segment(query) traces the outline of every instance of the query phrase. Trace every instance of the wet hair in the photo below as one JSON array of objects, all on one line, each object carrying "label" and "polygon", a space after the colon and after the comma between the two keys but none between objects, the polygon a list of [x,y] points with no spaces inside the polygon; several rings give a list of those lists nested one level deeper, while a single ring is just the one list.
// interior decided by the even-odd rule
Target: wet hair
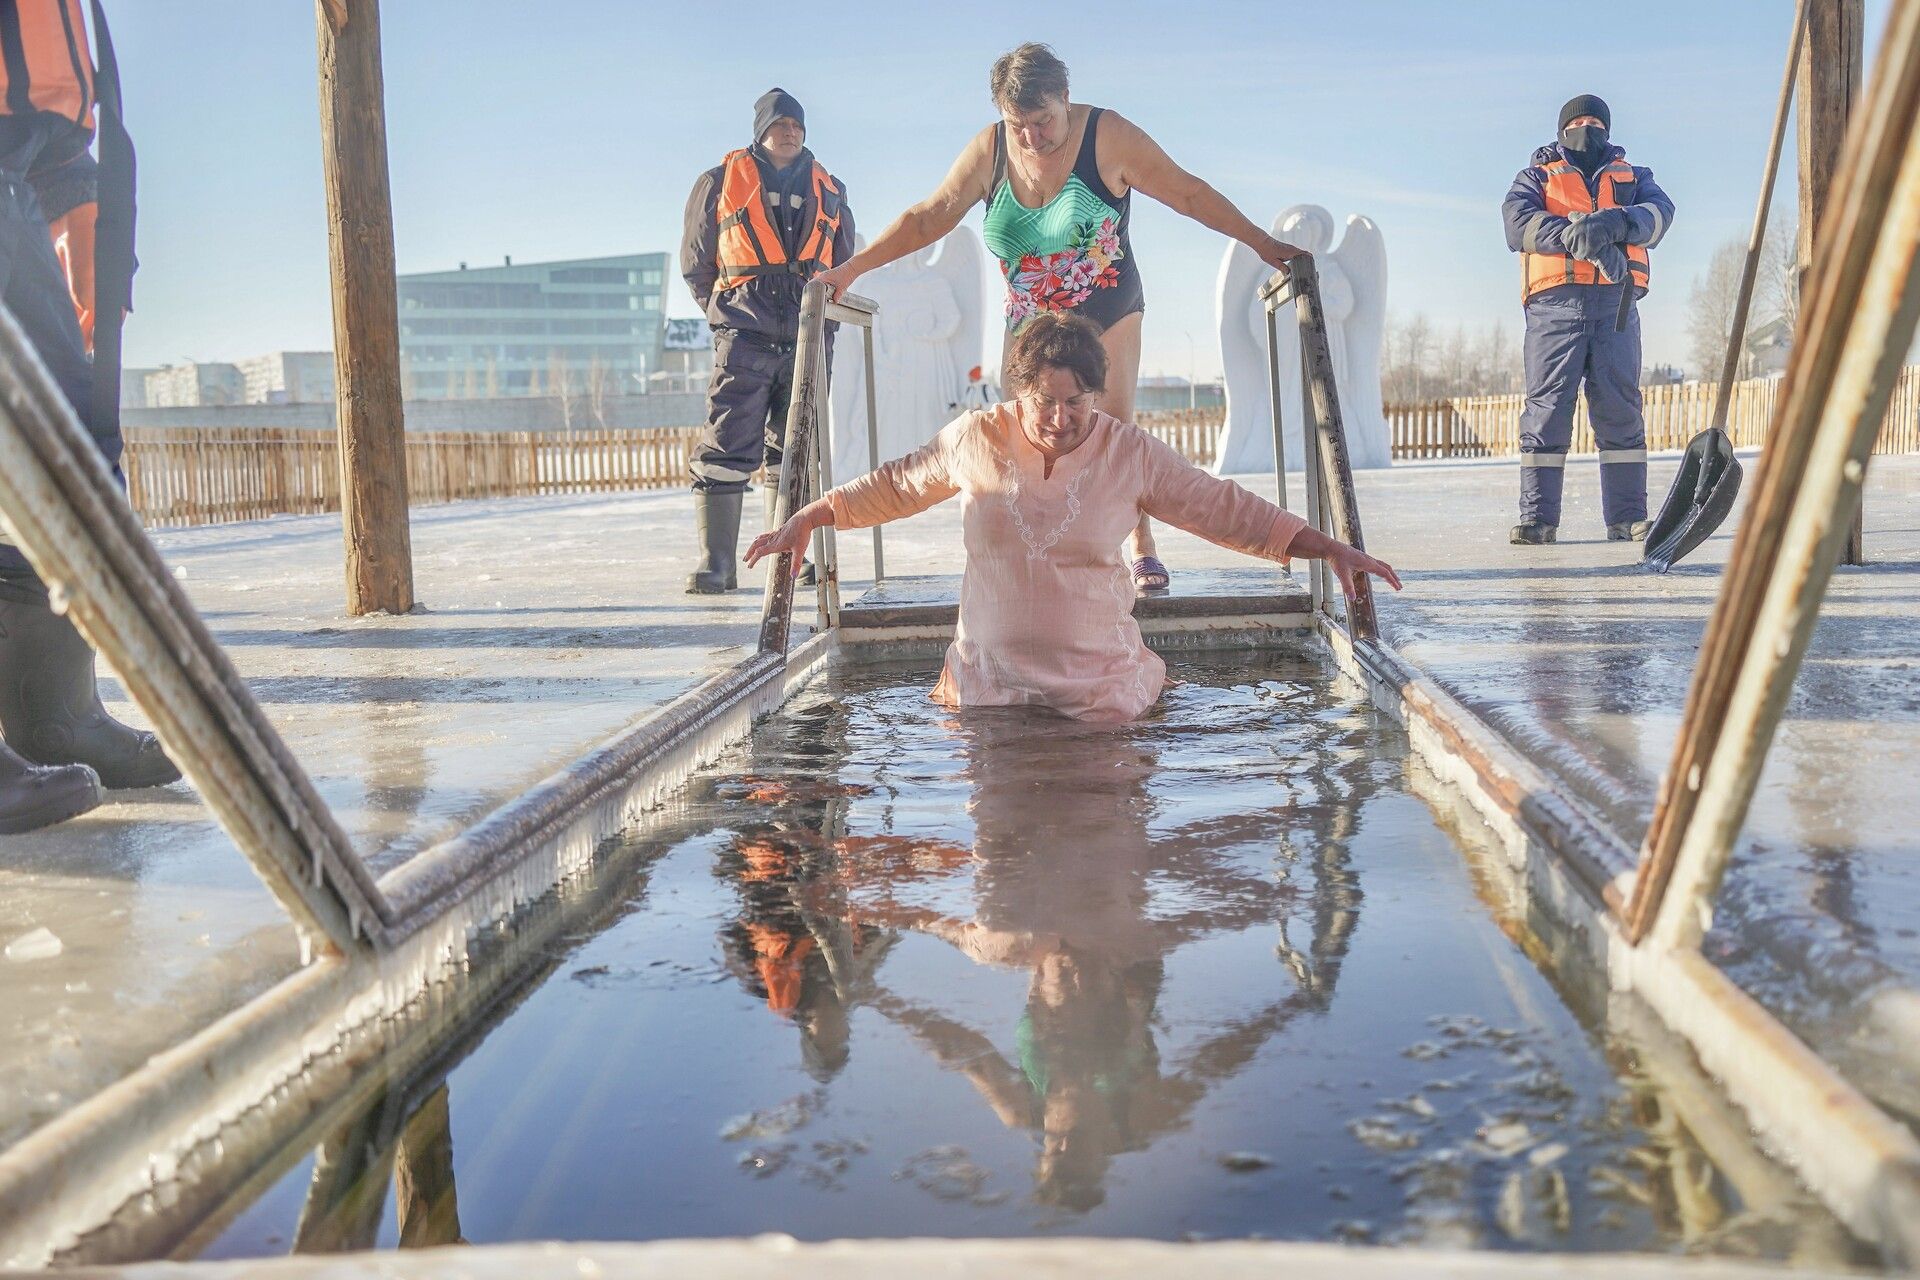
[{"label": "wet hair", "polygon": [[990,73],[990,89],[995,105],[1003,111],[1026,112],[1037,110],[1053,98],[1066,96],[1068,89],[1068,68],[1045,43],[1025,42],[996,59]]},{"label": "wet hair", "polygon": [[1083,391],[1104,391],[1109,364],[1098,327],[1084,317],[1060,312],[1044,312],[1029,319],[1016,333],[1007,351],[1004,374],[1007,385],[1017,394],[1036,388],[1047,369],[1063,369],[1073,374]]}]

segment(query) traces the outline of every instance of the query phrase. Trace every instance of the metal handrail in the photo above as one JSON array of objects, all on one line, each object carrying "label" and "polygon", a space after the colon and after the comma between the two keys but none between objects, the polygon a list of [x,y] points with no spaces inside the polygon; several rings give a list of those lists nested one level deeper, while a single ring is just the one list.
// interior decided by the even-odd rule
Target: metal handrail
[{"label": "metal handrail", "polygon": [[[878,440],[873,370],[873,325],[879,304],[851,294],[830,298],[824,283],[816,280],[805,287],[799,321],[794,380],[783,437],[782,458],[799,460],[799,466],[783,465],[773,520],[776,527],[832,487],[831,449],[821,428],[828,397],[829,380],[825,324],[830,321],[854,325],[862,329],[867,373],[867,409],[870,458],[877,464]],[[765,588],[759,652],[785,653],[791,625],[793,579],[791,553],[783,552],[770,563]],[[830,527],[814,531],[814,549],[821,630],[838,626],[840,609],[836,540]],[[876,582],[883,576],[880,530],[873,529]]]},{"label": "metal handrail", "polygon": [[[1313,528],[1360,550],[1365,550],[1317,272],[1313,259],[1302,256],[1269,279],[1259,291],[1266,315],[1276,478],[1280,506],[1287,506],[1279,369],[1278,309],[1289,303],[1296,305],[1302,369],[1305,518]],[[1369,579],[1357,574],[1354,595],[1345,602],[1344,625],[1355,640],[1370,640],[1378,637],[1378,623]],[[1333,576],[1325,560],[1315,560],[1310,575],[1312,608],[1337,623],[1342,621],[1332,605],[1342,594],[1334,589]]]}]

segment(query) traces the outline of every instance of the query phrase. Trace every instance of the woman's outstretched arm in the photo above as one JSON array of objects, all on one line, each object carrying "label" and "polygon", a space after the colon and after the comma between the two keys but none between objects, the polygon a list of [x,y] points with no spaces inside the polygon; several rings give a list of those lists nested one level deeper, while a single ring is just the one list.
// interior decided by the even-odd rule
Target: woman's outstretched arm
[{"label": "woman's outstretched arm", "polygon": [[841,530],[865,528],[914,515],[954,496],[960,491],[952,476],[951,463],[971,415],[964,415],[947,426],[927,445],[836,488],[800,509],[779,528],[758,536],[749,547],[744,560],[750,568],[762,558],[785,551],[794,552],[794,574],[801,572],[802,554],[814,530],[831,526]]},{"label": "woman's outstretched arm", "polygon": [[1309,256],[1306,251],[1278,239],[1248,219],[1232,202],[1205,181],[1181,168],[1146,132],[1117,113],[1108,111],[1102,121],[1102,134],[1113,146],[1122,182],[1211,229],[1247,245],[1268,265],[1281,270],[1293,258]]},{"label": "woman's outstretched arm", "polygon": [[848,289],[858,276],[930,246],[956,228],[973,205],[987,198],[992,169],[993,127],[989,126],[969,142],[952,166],[945,180],[930,196],[909,208],[884,229],[864,250],[816,277],[826,282],[833,297]]},{"label": "woman's outstretched arm", "polygon": [[1402,583],[1389,564],[1311,528],[1300,518],[1233,482],[1195,467],[1164,442],[1142,432],[1144,481],[1140,504],[1146,514],[1233,550],[1268,559],[1313,558],[1326,560],[1351,598],[1358,573],[1372,574],[1399,591]]}]

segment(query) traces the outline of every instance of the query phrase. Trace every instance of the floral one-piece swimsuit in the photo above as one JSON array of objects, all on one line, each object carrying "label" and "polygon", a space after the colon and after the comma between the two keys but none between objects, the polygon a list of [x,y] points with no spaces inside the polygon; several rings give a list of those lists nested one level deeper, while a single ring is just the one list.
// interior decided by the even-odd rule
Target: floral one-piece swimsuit
[{"label": "floral one-piece swimsuit", "polygon": [[1143,289],[1128,237],[1131,192],[1115,198],[1102,181],[1096,160],[1096,134],[1103,108],[1091,107],[1073,170],[1059,193],[1039,208],[1024,207],[1015,197],[1008,179],[1005,124],[996,124],[994,166],[983,230],[986,246],[999,259],[1007,286],[1006,315],[1010,331],[1042,311],[1070,311],[1089,319],[1104,331],[1125,316],[1144,310]]}]

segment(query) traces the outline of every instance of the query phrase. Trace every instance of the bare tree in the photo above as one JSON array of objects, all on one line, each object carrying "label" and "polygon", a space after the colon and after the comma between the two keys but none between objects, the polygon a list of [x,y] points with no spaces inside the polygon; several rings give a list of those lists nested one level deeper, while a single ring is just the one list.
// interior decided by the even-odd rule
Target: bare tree
[{"label": "bare tree", "polygon": [[570,433],[573,429],[573,421],[575,405],[575,378],[569,361],[559,348],[550,349],[548,369],[548,391],[558,402],[563,431]]},{"label": "bare tree", "polygon": [[607,398],[611,392],[612,376],[613,371],[603,361],[597,349],[590,358],[585,381],[585,393],[590,414],[596,426],[603,430],[608,429]]},{"label": "bare tree", "polygon": [[1382,381],[1383,398],[1390,404],[1419,403],[1433,398],[1504,393],[1518,388],[1521,380],[1521,351],[1502,322],[1496,321],[1477,333],[1460,323],[1441,333],[1422,313],[1406,321],[1390,321]]},{"label": "bare tree", "polygon": [[1789,332],[1797,330],[1801,283],[1798,256],[1798,223],[1796,219],[1783,223],[1773,221],[1763,245],[1758,285],[1759,295],[1758,301],[1765,313],[1783,319]]},{"label": "bare tree", "polygon": [[1729,341],[1745,253],[1745,246],[1737,241],[1728,241],[1716,250],[1704,275],[1695,279],[1688,303],[1688,331],[1696,375],[1703,378],[1717,378]]}]

